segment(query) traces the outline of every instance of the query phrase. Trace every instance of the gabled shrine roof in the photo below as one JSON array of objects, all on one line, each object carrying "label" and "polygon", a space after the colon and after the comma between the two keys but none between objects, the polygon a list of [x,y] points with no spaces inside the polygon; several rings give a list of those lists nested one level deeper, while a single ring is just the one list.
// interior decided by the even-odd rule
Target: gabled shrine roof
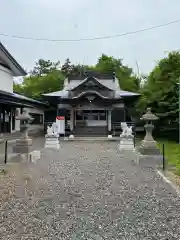
[{"label": "gabled shrine roof", "polygon": [[[64,81],[67,81],[65,86],[64,89],[64,90],[68,90],[68,91],[72,90],[77,87],[83,84],[84,83],[89,79],[87,78],[83,79],[85,80],[72,80],[69,82],[68,83],[68,79]],[[116,88],[116,84],[114,80],[112,79],[100,79],[94,78],[96,81],[105,87],[111,90],[115,90]]]},{"label": "gabled shrine roof", "polygon": [[[120,89],[118,80],[117,78],[113,79],[112,78],[110,79],[99,79],[95,78],[96,82],[97,81],[105,87],[111,90],[118,90]],[[69,91],[70,91],[87,81],[87,78],[83,79],[85,80],[72,80],[68,81],[68,79],[65,79],[64,84],[64,90]]]},{"label": "gabled shrine roof", "polygon": [[115,92],[114,97],[114,98],[129,97],[141,96],[139,95],[141,94],[121,90],[119,84],[119,80],[113,74],[111,75],[104,74],[98,75],[96,73],[90,74],[90,75],[85,77],[80,75],[81,76],[71,76],[67,79],[65,79],[64,83],[64,87],[62,91],[58,91],[50,93],[44,94],[43,95],[45,96],[54,97],[69,98],[69,91],[71,91],[77,87],[84,83],[88,80],[88,77],[92,77],[93,78],[99,83],[105,87]]}]

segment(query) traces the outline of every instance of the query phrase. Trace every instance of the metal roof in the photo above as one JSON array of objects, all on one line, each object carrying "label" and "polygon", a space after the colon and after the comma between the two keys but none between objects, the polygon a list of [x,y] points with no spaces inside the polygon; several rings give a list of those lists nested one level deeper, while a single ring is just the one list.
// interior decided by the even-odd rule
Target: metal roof
[{"label": "metal roof", "polygon": [[32,105],[23,103],[18,102],[20,101],[15,101],[3,99],[0,99],[0,103],[6,104],[13,105],[17,107],[25,107],[32,108]]},{"label": "metal roof", "polygon": [[142,94],[127,91],[120,90],[116,90],[115,92],[115,96],[116,98],[121,97],[128,97],[135,96],[139,96]]},{"label": "metal roof", "polygon": [[48,106],[49,105],[45,103],[31,98],[29,98],[25,96],[14,92],[12,93],[0,90],[0,98],[3,99],[10,98],[8,99],[13,99],[20,102],[20,100],[24,101],[23,100],[32,104],[38,104],[42,105],[46,106],[44,105]]},{"label": "metal roof", "polygon": [[[140,94],[139,93],[135,93],[121,90],[115,90],[115,98],[126,97],[140,96]],[[58,91],[46,94],[43,94],[43,96],[55,97],[68,98],[68,91],[61,90],[63,91]],[[83,93],[84,95],[84,92]]]},{"label": "metal roof", "polygon": [[65,90],[61,90],[63,91],[58,91],[45,94],[41,94],[44,96],[55,97],[61,97],[68,98],[69,92]]},{"label": "metal roof", "polygon": [[41,102],[37,100],[35,100],[31,98],[29,98],[23,95],[15,93],[12,93],[13,96],[17,98],[31,102],[36,104],[47,105],[46,103]]}]

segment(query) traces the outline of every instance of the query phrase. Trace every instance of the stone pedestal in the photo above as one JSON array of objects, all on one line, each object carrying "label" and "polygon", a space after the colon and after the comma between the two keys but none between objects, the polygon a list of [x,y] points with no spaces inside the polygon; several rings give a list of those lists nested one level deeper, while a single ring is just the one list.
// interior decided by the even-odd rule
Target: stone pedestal
[{"label": "stone pedestal", "polygon": [[31,152],[32,150],[32,139],[28,138],[20,138],[22,139],[18,139],[17,138],[16,143],[13,150],[14,153],[23,154],[27,154]]},{"label": "stone pedestal", "polygon": [[69,136],[70,139],[74,139],[74,135],[72,134],[70,135]]},{"label": "stone pedestal", "polygon": [[37,150],[34,150],[34,151],[27,153],[16,153],[10,154],[9,153],[7,162],[8,166],[10,164],[19,163],[19,162],[27,164],[30,163],[37,163],[35,162],[41,159],[41,152]]},{"label": "stone pedestal", "polygon": [[156,141],[147,141],[143,140],[141,143],[141,145],[137,150],[137,152],[135,162],[140,165],[142,166],[151,167],[156,167],[162,165],[163,157],[161,154],[160,149],[158,149]]},{"label": "stone pedestal", "polygon": [[120,136],[119,150],[122,151],[133,151],[135,150],[134,145],[134,137],[132,136]]},{"label": "stone pedestal", "polygon": [[112,139],[112,135],[110,133],[108,136],[108,139]]},{"label": "stone pedestal", "polygon": [[37,150],[35,150],[30,153],[29,154],[29,161],[33,163],[37,162],[36,161],[41,159],[41,152]]},{"label": "stone pedestal", "polygon": [[145,155],[160,155],[160,150],[157,146],[157,142],[155,141],[150,141],[142,140],[141,144],[138,150],[140,154]]},{"label": "stone pedestal", "polygon": [[143,167],[157,168],[157,167],[162,165],[163,161],[163,156],[159,154],[160,155],[144,155],[140,153],[137,150],[136,155],[134,161],[137,164]]},{"label": "stone pedestal", "polygon": [[50,136],[46,135],[45,140],[45,148],[50,148],[59,149],[60,147],[58,136]]}]

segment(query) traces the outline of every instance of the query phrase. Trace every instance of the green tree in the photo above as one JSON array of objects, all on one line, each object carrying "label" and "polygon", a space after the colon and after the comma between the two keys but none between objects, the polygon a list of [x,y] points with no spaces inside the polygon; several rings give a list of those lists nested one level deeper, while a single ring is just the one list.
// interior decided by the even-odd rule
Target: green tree
[{"label": "green tree", "polygon": [[14,83],[13,81],[13,91],[17,93],[21,93],[22,90],[21,85],[22,84]]},{"label": "green tree", "polygon": [[14,86],[14,91],[29,97],[37,99],[41,99],[43,93],[47,93],[60,90],[63,88],[64,80],[64,76],[59,69],[60,68],[59,63],[59,61],[54,63],[49,60],[48,61],[41,59],[35,63],[35,66],[31,72],[29,77],[25,77],[22,83],[23,84],[15,84],[14,82],[13,88]]},{"label": "green tree", "polygon": [[39,59],[38,62],[35,63],[35,67],[33,69],[30,73],[30,75],[35,76],[41,76],[45,74],[47,74],[56,70],[60,69],[60,64],[59,60],[58,62],[52,62],[49,60]]},{"label": "green tree", "polygon": [[97,64],[95,65],[94,70],[104,73],[110,73],[115,72],[117,78],[118,78],[120,86],[123,90],[132,91],[138,92],[140,85],[140,80],[137,76],[133,74],[133,70],[127,66],[123,65],[122,60],[123,59],[117,59],[111,56],[108,56],[104,54],[102,54],[102,55],[98,60]]},{"label": "green tree", "polygon": [[141,91],[142,95],[138,104],[138,108],[140,112],[143,112],[148,106],[152,107],[153,111],[160,117],[161,123],[173,122],[178,120],[178,87],[177,83],[178,83],[180,75],[180,52],[170,52],[167,57],[160,60],[157,65],[149,75],[145,84]]},{"label": "green tree", "polygon": [[71,74],[72,70],[72,66],[71,62],[69,58],[68,58],[64,61],[66,62],[62,65],[61,70],[62,74],[63,73],[65,77],[67,77]]},{"label": "green tree", "polygon": [[56,70],[57,71],[50,72],[50,73],[43,76],[34,76],[26,77],[21,85],[14,85],[14,91],[15,91],[28,97],[38,99],[42,99],[42,94],[52,92],[61,90],[63,88],[64,80],[64,76],[60,71]]},{"label": "green tree", "polygon": [[95,67],[97,71],[104,73],[108,73],[117,72],[122,66],[122,64],[121,59],[117,59],[113,57],[105,55],[106,54],[101,54],[103,55],[99,58],[97,63]]}]

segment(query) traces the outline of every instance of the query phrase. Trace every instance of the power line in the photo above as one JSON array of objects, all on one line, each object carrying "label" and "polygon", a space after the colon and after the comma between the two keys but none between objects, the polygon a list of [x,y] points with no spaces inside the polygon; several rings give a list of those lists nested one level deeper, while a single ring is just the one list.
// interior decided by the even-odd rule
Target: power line
[{"label": "power line", "polygon": [[154,26],[146,28],[133,31],[131,31],[119,34],[106,36],[98,37],[87,38],[73,39],[55,39],[41,38],[37,38],[27,37],[15,35],[11,35],[3,33],[0,33],[0,36],[15,38],[27,40],[40,41],[57,42],[71,42],[88,41],[101,40],[106,39],[120,37],[135,34],[151,30],[163,27],[180,22],[180,18],[179,20],[177,20]]}]

